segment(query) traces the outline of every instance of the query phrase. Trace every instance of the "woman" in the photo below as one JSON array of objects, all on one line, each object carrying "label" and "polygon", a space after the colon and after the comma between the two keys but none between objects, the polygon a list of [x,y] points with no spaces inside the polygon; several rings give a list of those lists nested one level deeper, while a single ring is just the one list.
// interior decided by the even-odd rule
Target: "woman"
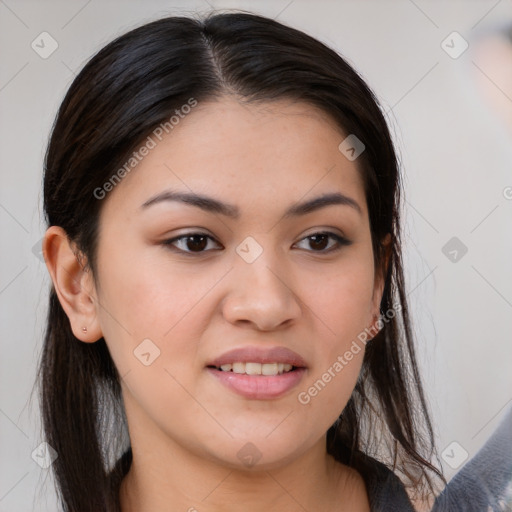
[{"label": "woman", "polygon": [[413,510],[412,506],[430,506],[442,475],[437,467],[432,430],[415,357],[401,262],[399,167],[389,131],[372,91],[340,55],[306,34],[264,17],[244,13],[214,14],[202,21],[173,16],[144,25],[114,40],[94,56],[74,80],[57,114],[45,159],[44,204],[48,227],[43,248],[52,282],[46,336],[40,367],[42,415],[47,441],[59,454],[52,466],[65,511],[234,510],[242,503],[245,510]]}]

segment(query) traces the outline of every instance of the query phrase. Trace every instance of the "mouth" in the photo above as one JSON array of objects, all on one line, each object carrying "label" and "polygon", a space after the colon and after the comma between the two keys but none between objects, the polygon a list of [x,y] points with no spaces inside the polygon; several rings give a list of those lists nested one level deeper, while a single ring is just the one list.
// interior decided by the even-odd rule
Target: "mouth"
[{"label": "mouth", "polygon": [[235,393],[249,399],[266,400],[278,398],[284,395],[299,384],[306,372],[307,367],[303,358],[296,353],[284,347],[264,348],[255,346],[236,349],[226,353],[215,360],[206,365],[206,369],[216,380]]}]

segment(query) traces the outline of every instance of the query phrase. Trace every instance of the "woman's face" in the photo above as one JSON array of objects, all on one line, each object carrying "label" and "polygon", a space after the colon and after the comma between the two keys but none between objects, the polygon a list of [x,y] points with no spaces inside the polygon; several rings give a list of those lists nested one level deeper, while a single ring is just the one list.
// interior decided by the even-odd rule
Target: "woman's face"
[{"label": "woman's face", "polygon": [[[326,115],[304,103],[278,102],[244,106],[232,99],[224,99],[198,104],[171,129],[148,153],[103,199],[96,276],[97,320],[122,380],[123,395],[132,442],[159,452],[164,445],[233,467],[250,466],[257,461],[265,469],[299,456],[318,443],[346,405],[358,378],[365,347],[356,337],[371,325],[382,295],[382,282],[375,279],[369,220],[361,176],[356,164],[337,148],[346,137]],[[351,198],[319,207],[303,205],[330,193]],[[185,202],[178,197],[196,197]]]}]

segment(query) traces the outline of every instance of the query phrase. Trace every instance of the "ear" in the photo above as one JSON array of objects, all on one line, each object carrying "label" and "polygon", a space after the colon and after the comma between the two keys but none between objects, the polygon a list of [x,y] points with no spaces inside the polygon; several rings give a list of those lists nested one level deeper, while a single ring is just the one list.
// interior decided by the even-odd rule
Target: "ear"
[{"label": "ear", "polygon": [[373,320],[371,326],[375,328],[377,332],[382,326],[378,327],[380,315],[380,304],[382,299],[391,253],[392,248],[391,243],[392,238],[390,233],[387,233],[381,242],[383,258],[382,265],[376,270],[375,274],[374,287],[372,301],[372,316]]},{"label": "ear", "polygon": [[[43,253],[47,267],[51,277],[60,303],[69,319],[74,336],[84,342],[91,343],[96,341],[102,337],[102,333],[97,316],[97,302],[95,289],[90,268],[85,268],[84,262],[80,261],[78,252],[75,244],[69,242],[66,232],[60,226],[50,226],[46,232],[43,242]],[[85,333],[83,327],[87,329]]]}]

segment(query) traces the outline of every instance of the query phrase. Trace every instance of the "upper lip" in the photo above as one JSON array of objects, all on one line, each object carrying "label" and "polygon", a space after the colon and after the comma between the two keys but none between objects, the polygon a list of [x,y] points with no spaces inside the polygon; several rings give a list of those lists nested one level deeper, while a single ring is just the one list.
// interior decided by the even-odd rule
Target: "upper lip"
[{"label": "upper lip", "polygon": [[290,364],[296,367],[307,367],[304,359],[297,353],[285,347],[274,347],[270,348],[266,347],[250,346],[230,350],[207,364],[207,366],[211,366],[220,367],[221,365],[240,362],[273,363],[279,363]]}]

